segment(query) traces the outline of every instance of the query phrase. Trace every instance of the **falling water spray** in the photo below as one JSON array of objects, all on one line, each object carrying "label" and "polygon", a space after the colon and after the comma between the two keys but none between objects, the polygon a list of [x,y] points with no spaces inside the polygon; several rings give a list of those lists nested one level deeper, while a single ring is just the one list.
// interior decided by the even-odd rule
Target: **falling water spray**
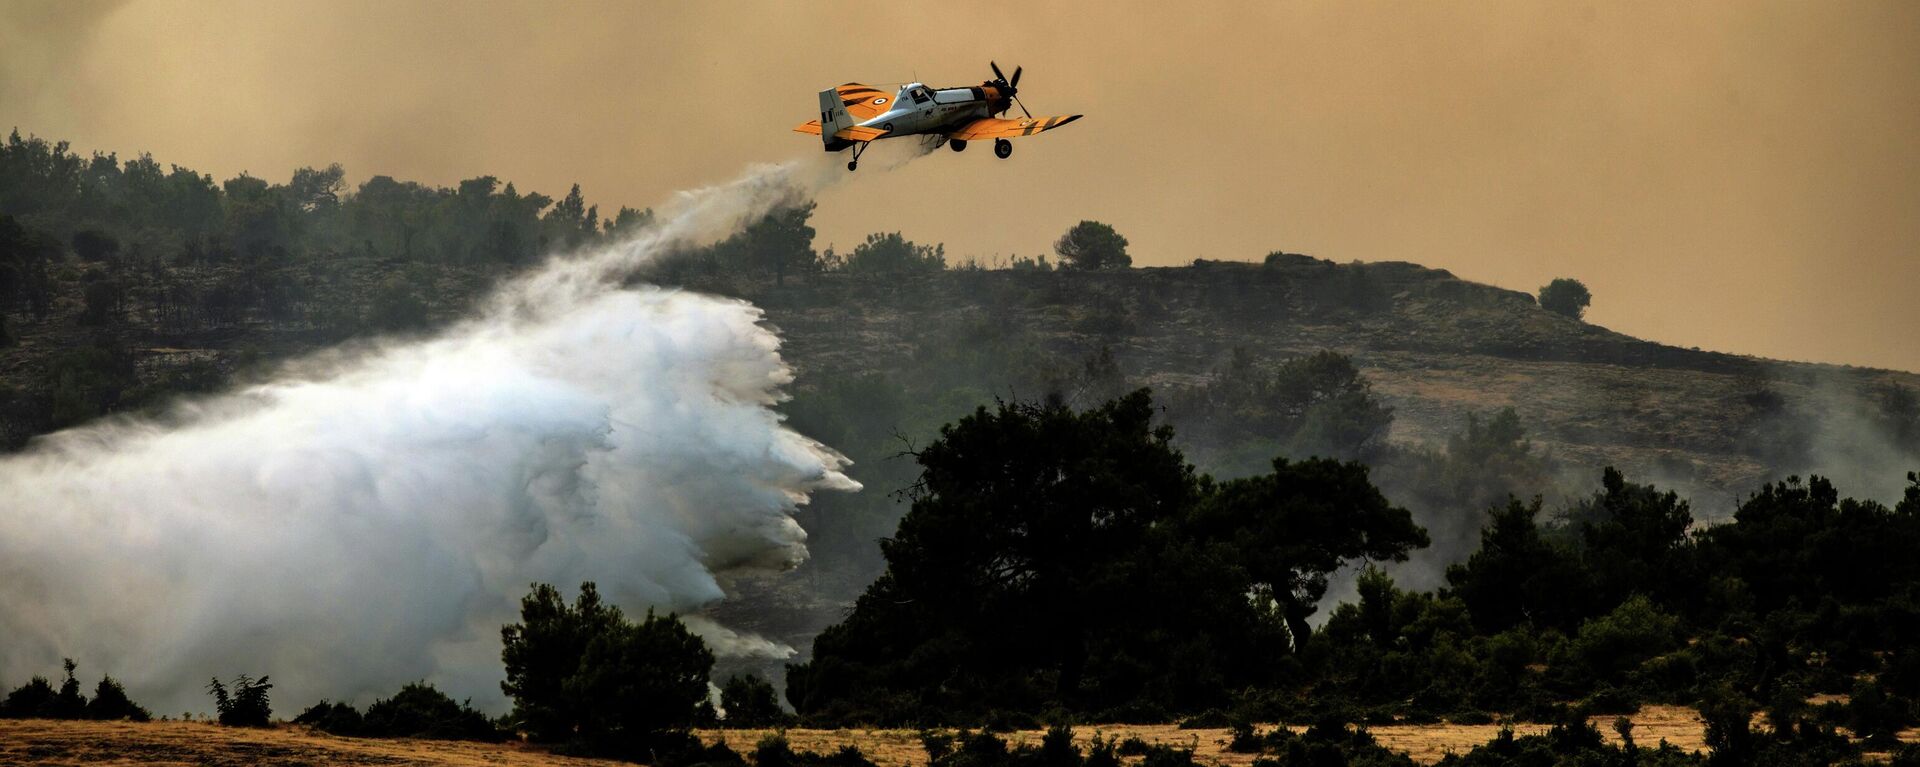
[{"label": "falling water spray", "polygon": [[[661,209],[657,224],[617,246],[557,257],[500,287],[473,317],[428,338],[323,354],[289,363],[267,382],[177,406],[161,417],[111,419],[48,436],[0,465],[0,684],[55,671],[63,655],[124,680],[135,695],[164,711],[205,710],[204,679],[242,672],[272,675],[282,709],[326,698],[363,701],[420,678],[499,710],[499,631],[532,581],[572,586],[589,579],[627,609],[692,610],[723,597],[714,574],[732,567],[791,567],[805,557],[805,535],[791,515],[815,490],[856,490],[837,452],[785,427],[774,409],[792,375],[758,309],[745,302],[656,287],[621,288],[637,267],[674,248],[718,240],[777,207],[801,201],[838,176],[832,162],[806,161],[756,167],[730,183],[679,194]],[[701,626],[730,647],[771,646],[706,623]]]}]

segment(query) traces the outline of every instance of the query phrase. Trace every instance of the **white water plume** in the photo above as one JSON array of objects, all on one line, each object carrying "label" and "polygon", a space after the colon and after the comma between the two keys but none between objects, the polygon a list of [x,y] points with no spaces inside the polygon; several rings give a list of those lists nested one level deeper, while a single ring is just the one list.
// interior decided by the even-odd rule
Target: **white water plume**
[{"label": "white water plume", "polygon": [[[681,194],[661,209],[657,224],[624,244],[560,258],[501,287],[478,315],[427,339],[321,355],[291,363],[270,382],[179,406],[162,419],[110,419],[50,436],[0,466],[0,685],[58,673],[61,656],[78,659],[86,682],[110,672],[159,714],[211,708],[202,688],[211,676],[270,675],[282,716],[323,698],[363,703],[418,678],[435,682],[452,695],[500,711],[499,626],[513,618],[530,581],[553,582],[569,594],[585,579],[627,610],[696,608],[723,597],[713,573],[732,567],[789,567],[805,557],[804,533],[790,514],[815,489],[857,490],[834,451],[785,427],[771,408],[792,376],[758,310],[745,302],[653,287],[620,288],[632,270],[669,248],[719,239],[780,205],[796,202],[843,173],[829,159],[758,167],[728,184]],[[698,622],[724,648],[777,656],[784,647]]]}]

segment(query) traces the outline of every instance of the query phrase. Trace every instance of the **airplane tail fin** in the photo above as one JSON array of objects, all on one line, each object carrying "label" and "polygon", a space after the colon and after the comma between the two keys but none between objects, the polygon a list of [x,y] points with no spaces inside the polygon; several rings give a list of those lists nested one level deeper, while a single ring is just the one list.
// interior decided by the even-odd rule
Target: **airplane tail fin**
[{"label": "airplane tail fin", "polygon": [[821,117],[821,135],[825,146],[829,151],[844,147],[848,142],[844,139],[837,138],[835,134],[844,129],[853,127],[856,123],[845,107],[837,89],[830,88],[819,93]]}]

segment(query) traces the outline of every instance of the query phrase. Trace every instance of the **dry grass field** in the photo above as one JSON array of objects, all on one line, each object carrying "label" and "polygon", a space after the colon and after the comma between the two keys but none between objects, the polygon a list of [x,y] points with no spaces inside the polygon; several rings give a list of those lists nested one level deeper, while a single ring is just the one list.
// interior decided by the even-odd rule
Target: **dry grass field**
[{"label": "dry grass field", "polygon": [[[917,767],[927,760],[915,730],[794,730],[786,731],[790,745],[797,750],[831,751],[851,742],[882,767]],[[1463,753],[1496,737],[1502,726],[1497,724],[1479,725],[1435,724],[1374,726],[1367,728],[1383,745],[1406,752],[1417,762],[1430,765],[1449,753]],[[1257,755],[1227,752],[1225,748],[1230,736],[1227,729],[1185,729],[1170,725],[1088,725],[1076,728],[1076,737],[1083,745],[1093,737],[1137,738],[1150,743],[1193,748],[1198,761],[1230,767],[1248,767]],[[1684,707],[1648,706],[1632,717],[1636,743],[1653,746],[1663,739],[1684,750],[1703,749],[1704,726],[1693,710]],[[697,732],[705,741],[724,740],[737,751],[747,751],[771,730],[705,730]],[[1009,741],[1037,743],[1043,732],[1023,731],[1007,735]],[[1612,730],[1613,717],[1595,717],[1593,721],[1610,740],[1617,741]],[[1516,736],[1547,731],[1548,725],[1514,724]]]},{"label": "dry grass field", "polygon": [[[457,767],[608,767],[624,763],[559,756],[520,743],[492,744],[400,739],[387,740],[336,737],[289,725],[261,730],[222,727],[202,722],[162,722],[148,723],[0,720],[0,765],[214,766],[264,765],[282,767],[321,765],[451,765]],[[915,730],[828,730],[794,729],[785,732],[794,749],[829,752],[851,743],[883,767],[919,767],[926,759]],[[1449,753],[1463,753],[1497,735],[1501,725],[1378,725],[1369,729],[1382,744],[1408,753],[1418,763],[1433,764]],[[1193,748],[1199,761],[1224,767],[1248,767],[1254,756],[1225,752],[1228,732],[1222,729],[1181,729],[1173,725],[1088,725],[1076,730],[1082,743],[1094,737],[1138,738],[1153,743]],[[1702,749],[1703,726],[1692,709],[1651,705],[1632,717],[1636,742],[1648,747],[1664,740],[1686,750]],[[706,742],[722,741],[745,753],[771,730],[702,730],[697,732]],[[1040,731],[1025,731],[1008,735],[1015,742],[1038,742]],[[1545,725],[1520,724],[1513,727],[1520,736],[1545,731]],[[1595,717],[1595,724],[1612,740],[1611,717]],[[1907,731],[1903,739],[1920,742],[1920,732]]]},{"label": "dry grass field", "polygon": [[35,720],[0,720],[0,765],[118,766],[141,765],[232,767],[259,765],[286,767],[314,765],[387,765],[391,766],[448,765],[459,767],[604,767],[623,763],[557,756],[519,744],[491,744],[440,741],[340,738],[289,725],[266,729],[229,728],[202,722],[160,722],[144,723]]}]

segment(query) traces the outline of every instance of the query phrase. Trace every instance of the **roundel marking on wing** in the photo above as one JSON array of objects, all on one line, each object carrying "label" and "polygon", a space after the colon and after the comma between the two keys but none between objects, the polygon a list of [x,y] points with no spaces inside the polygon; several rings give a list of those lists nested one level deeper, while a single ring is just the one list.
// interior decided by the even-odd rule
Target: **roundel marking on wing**
[{"label": "roundel marking on wing", "polygon": [[888,99],[884,97],[877,97],[872,100],[872,104],[876,105],[882,105],[886,103]]}]

